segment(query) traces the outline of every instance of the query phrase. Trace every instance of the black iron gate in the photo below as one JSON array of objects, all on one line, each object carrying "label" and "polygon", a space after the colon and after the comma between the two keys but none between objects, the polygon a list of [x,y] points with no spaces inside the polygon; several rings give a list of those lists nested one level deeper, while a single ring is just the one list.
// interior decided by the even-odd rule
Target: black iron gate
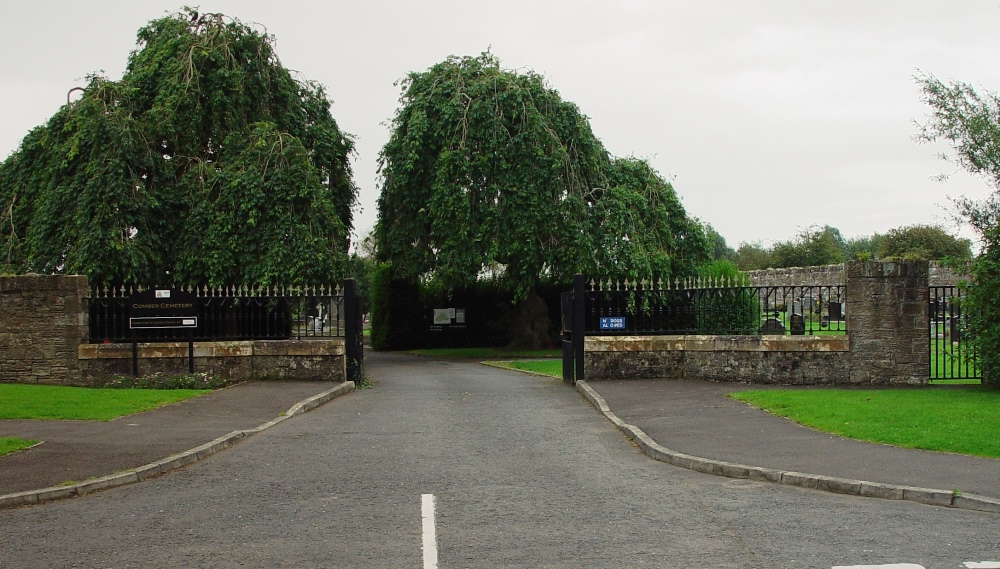
[{"label": "black iron gate", "polygon": [[935,380],[981,379],[979,360],[970,332],[969,321],[969,311],[966,305],[966,292],[962,287],[952,286],[929,286],[929,378]]},{"label": "black iron gate", "polygon": [[584,278],[582,274],[576,274],[574,278],[573,291],[561,293],[561,327],[562,361],[562,375],[564,380],[574,383],[578,380],[584,380],[584,321],[585,315],[584,311],[585,293]]},{"label": "black iron gate", "polygon": [[363,379],[363,364],[364,360],[363,339],[363,318],[361,297],[356,294],[356,285],[354,279],[346,279],[344,289],[345,321],[345,351],[347,380],[360,384]]}]

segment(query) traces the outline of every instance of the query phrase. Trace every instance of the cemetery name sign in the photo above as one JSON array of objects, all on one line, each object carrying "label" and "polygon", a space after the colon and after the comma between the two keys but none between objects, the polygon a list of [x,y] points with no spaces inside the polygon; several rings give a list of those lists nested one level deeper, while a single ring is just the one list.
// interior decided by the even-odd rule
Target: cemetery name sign
[{"label": "cemetery name sign", "polygon": [[135,330],[150,329],[171,329],[184,328],[189,329],[188,352],[189,373],[194,373],[193,339],[195,330],[198,325],[198,301],[195,295],[181,290],[173,289],[151,289],[130,296],[128,302],[129,327],[132,331],[132,345],[133,375],[138,377],[138,344]]},{"label": "cemetery name sign", "polygon": [[130,329],[171,328],[197,328],[198,318],[198,310],[197,299],[193,294],[173,289],[152,289],[132,295],[129,300],[129,317]]}]

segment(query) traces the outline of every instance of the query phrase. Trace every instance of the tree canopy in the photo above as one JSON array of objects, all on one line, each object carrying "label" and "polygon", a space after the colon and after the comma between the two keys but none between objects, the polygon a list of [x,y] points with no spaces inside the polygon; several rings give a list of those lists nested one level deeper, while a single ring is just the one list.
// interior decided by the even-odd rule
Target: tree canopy
[{"label": "tree canopy", "polygon": [[701,227],[687,219],[672,187],[644,161],[632,158],[612,159],[593,133],[588,120],[574,104],[564,100],[538,73],[503,70],[498,59],[488,52],[476,57],[451,57],[425,71],[410,73],[401,83],[402,97],[392,124],[392,133],[380,156],[381,191],[376,232],[380,260],[392,262],[397,275],[407,278],[434,278],[449,286],[468,284],[488,272],[502,277],[523,295],[544,278],[563,279],[576,272],[665,272],[690,270],[693,265],[685,256],[707,249]]},{"label": "tree canopy", "polygon": [[971,243],[968,239],[959,238],[952,235],[940,227],[928,225],[917,224],[891,229],[884,235],[878,235],[876,240],[876,251],[878,258],[941,260],[945,259],[958,260],[968,260],[972,258]]},{"label": "tree canopy", "polygon": [[348,162],[354,143],[330,115],[330,102],[322,85],[293,78],[274,53],[272,36],[219,14],[202,14],[190,10],[151,22],[138,31],[138,43],[119,82],[92,74],[79,97],[59,109],[47,124],[31,130],[15,153],[0,165],[0,266],[12,271],[87,274],[93,283],[265,284],[330,281],[344,272],[356,192]]}]

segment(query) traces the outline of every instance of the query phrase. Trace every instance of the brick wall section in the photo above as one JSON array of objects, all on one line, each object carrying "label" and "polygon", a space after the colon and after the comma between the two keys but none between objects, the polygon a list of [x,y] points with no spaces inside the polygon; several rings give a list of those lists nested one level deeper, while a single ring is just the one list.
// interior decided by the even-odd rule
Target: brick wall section
[{"label": "brick wall section", "polygon": [[0,381],[7,382],[75,385],[81,382],[80,368],[77,357],[77,346],[86,338],[86,316],[82,300],[89,292],[87,277],[83,276],[58,276],[24,275],[0,277]]},{"label": "brick wall section", "polygon": [[847,328],[850,334],[852,355],[850,384],[925,384],[928,379],[929,262],[925,261],[895,262],[856,262],[846,263],[847,289]]}]

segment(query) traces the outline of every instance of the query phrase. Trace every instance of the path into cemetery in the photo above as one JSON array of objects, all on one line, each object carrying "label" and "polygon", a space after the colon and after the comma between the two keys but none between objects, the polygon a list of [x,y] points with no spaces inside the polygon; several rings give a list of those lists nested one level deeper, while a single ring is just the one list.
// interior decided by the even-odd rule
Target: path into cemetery
[{"label": "path into cemetery", "polygon": [[341,397],[309,413],[284,422],[206,460],[152,480],[70,500],[0,512],[0,567],[478,567],[790,567],[890,566],[936,568],[988,567],[1000,554],[995,514],[930,506],[910,502],[845,496],[798,488],[710,476],[656,462],[643,455],[570,386],[558,380],[524,375],[471,363],[375,353],[366,362],[375,387]]}]

